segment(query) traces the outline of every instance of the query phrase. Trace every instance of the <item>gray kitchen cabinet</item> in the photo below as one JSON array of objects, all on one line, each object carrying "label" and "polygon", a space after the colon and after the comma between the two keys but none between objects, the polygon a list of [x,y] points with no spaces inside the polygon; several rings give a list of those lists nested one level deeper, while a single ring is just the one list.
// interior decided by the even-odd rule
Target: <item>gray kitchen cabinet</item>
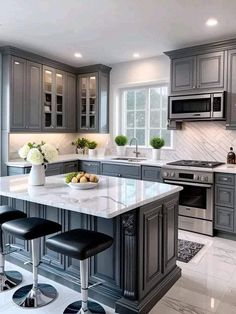
[{"label": "gray kitchen cabinet", "polygon": [[231,210],[226,210],[223,206],[223,208],[216,206],[215,213],[215,228],[223,231],[227,231],[234,232],[234,214],[233,209]]},{"label": "gray kitchen cabinet", "polygon": [[210,53],[199,55],[197,57],[197,88],[202,89],[224,88],[224,78],[225,58],[225,54],[224,50],[219,52]]},{"label": "gray kitchen cabinet", "polygon": [[11,90],[10,93],[10,104],[9,102],[10,108],[10,127],[11,131],[18,130],[24,130],[26,121],[25,116],[26,110],[25,106],[26,100],[26,82],[27,64],[27,60],[15,57],[11,57],[11,67],[10,80],[9,85]]},{"label": "gray kitchen cabinet", "polygon": [[236,48],[232,50],[228,51],[228,76],[227,97],[227,115],[226,128],[229,129],[236,129]]},{"label": "gray kitchen cabinet", "polygon": [[31,168],[32,167],[21,167],[7,166],[7,175],[10,176],[14,175],[27,174],[30,172]]},{"label": "gray kitchen cabinet", "polygon": [[234,205],[235,197],[235,193],[234,188],[222,186],[216,185],[215,190],[215,201],[216,205],[222,206],[225,207],[233,207]]},{"label": "gray kitchen cabinet", "polygon": [[42,65],[34,62],[27,61],[26,87],[26,97],[25,120],[25,126],[28,132],[39,131],[41,130],[41,115],[42,93]]},{"label": "gray kitchen cabinet", "polygon": [[77,115],[76,106],[76,80],[76,75],[75,75],[71,73],[66,73],[66,95],[65,108],[66,122],[65,120],[66,129],[69,133],[69,131],[74,132],[76,131],[76,113]]},{"label": "gray kitchen cabinet", "polygon": [[194,54],[190,56],[182,57],[179,56],[175,58],[174,55],[174,51],[171,55],[171,94],[190,93],[197,93],[205,91],[214,91],[223,90],[225,86],[226,55],[226,51],[217,51],[198,55]]},{"label": "gray kitchen cabinet", "polygon": [[44,131],[50,132],[54,132],[59,130],[63,130],[66,128],[65,111],[65,79],[66,75],[65,72],[56,69],[48,66],[43,66],[43,121],[42,127]]},{"label": "gray kitchen cabinet", "polygon": [[78,171],[78,161],[72,161],[68,162],[64,162],[63,165],[63,173],[67,173],[74,172]]},{"label": "gray kitchen cabinet", "polygon": [[47,164],[45,172],[45,175],[48,176],[56,175],[64,173],[63,172],[63,163],[50,163],[52,164]]},{"label": "gray kitchen cabinet", "polygon": [[100,174],[100,162],[92,161],[81,161],[80,159],[79,164],[78,168],[80,170],[78,171],[83,171],[89,173],[96,174]]},{"label": "gray kitchen cabinet", "polygon": [[78,83],[78,131],[82,133],[109,133],[109,75],[111,68],[106,66],[100,65],[91,66],[79,68]]},{"label": "gray kitchen cabinet", "polygon": [[236,212],[235,214],[236,209],[235,207],[236,203],[235,198],[236,192],[235,179],[235,175],[226,173],[215,173],[215,209],[214,228],[217,230],[229,232],[236,233]]},{"label": "gray kitchen cabinet", "polygon": [[132,165],[113,163],[103,163],[102,161],[101,166],[101,174],[104,175],[119,177],[129,178],[136,179],[140,179],[141,181],[141,165]]},{"label": "gray kitchen cabinet", "polygon": [[162,182],[161,173],[161,167],[151,166],[142,166],[142,180],[148,181],[161,182]]},{"label": "gray kitchen cabinet", "polygon": [[175,59],[171,61],[171,90],[172,92],[176,92],[190,90],[196,88],[195,83],[196,85],[195,70],[196,58],[195,56],[193,57],[188,57]]},{"label": "gray kitchen cabinet", "polygon": [[41,85],[42,65],[35,62],[28,61],[25,59],[8,55],[3,55],[3,92],[2,111],[5,118],[3,122],[2,128],[11,132],[39,132],[41,129]]}]

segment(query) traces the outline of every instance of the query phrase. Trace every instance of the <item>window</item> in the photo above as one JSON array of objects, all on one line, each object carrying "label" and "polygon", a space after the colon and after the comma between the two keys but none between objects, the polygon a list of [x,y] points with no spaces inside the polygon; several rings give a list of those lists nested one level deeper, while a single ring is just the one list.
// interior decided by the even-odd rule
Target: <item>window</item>
[{"label": "window", "polygon": [[158,85],[154,86],[124,89],[122,91],[122,107],[124,115],[122,121],[122,133],[127,135],[129,142],[134,137],[136,137],[139,145],[148,147],[152,137],[157,136],[163,137],[165,141],[165,147],[172,147],[172,132],[167,129],[167,113],[168,93],[168,89],[167,85]]}]

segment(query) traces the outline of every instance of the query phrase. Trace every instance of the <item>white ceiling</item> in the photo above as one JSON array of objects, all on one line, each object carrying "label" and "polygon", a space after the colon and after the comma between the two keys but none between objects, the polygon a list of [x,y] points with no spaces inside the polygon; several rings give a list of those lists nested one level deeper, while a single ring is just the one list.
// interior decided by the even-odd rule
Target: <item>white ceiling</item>
[{"label": "white ceiling", "polygon": [[[159,55],[164,51],[206,42],[236,37],[236,0],[6,0],[0,0],[1,7],[0,12],[0,45],[9,44],[35,52],[75,66],[97,63],[110,64],[126,61],[133,60],[132,52],[139,52],[142,58],[146,58]],[[206,28],[205,21],[210,17],[218,18],[219,24],[213,28]],[[75,52],[80,52],[83,56],[82,60],[74,57]]]}]

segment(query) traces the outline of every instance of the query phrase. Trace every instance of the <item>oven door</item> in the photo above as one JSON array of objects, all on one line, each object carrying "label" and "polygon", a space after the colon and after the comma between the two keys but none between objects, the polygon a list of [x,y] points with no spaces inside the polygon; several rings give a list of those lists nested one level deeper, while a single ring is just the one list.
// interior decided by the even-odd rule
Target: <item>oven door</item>
[{"label": "oven door", "polygon": [[164,180],[164,182],[170,184],[179,185],[183,187],[183,189],[180,193],[179,202],[179,214],[184,216],[204,219],[209,220],[213,220],[213,185],[207,184],[195,183],[176,181],[168,180]]}]

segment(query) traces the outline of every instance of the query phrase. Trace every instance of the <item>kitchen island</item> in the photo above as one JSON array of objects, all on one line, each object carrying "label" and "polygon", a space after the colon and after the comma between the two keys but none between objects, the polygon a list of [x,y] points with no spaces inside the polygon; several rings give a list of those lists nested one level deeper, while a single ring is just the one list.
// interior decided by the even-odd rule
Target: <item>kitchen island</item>
[{"label": "kitchen island", "polygon": [[[73,190],[64,183],[64,175],[47,177],[45,186],[39,187],[28,187],[28,175],[0,177],[0,193],[3,202],[23,211],[29,216],[43,217],[61,223],[63,231],[78,228],[90,229],[111,235],[115,239],[112,247],[91,259],[89,273],[89,282],[96,285],[89,290],[89,296],[116,309],[117,313],[147,313],[180,277],[182,271],[176,266],[177,248],[178,216],[178,198],[181,187],[159,183],[130,179],[107,177],[100,177],[99,186],[91,190]],[[51,251],[45,247],[45,239],[42,239],[41,245],[42,263],[39,267],[39,272],[44,275],[74,289],[79,290],[79,262]],[[30,270],[30,266],[22,264],[30,259],[29,244],[19,239],[13,239],[7,235],[5,240],[19,246],[23,250],[11,254],[9,260]]]}]

